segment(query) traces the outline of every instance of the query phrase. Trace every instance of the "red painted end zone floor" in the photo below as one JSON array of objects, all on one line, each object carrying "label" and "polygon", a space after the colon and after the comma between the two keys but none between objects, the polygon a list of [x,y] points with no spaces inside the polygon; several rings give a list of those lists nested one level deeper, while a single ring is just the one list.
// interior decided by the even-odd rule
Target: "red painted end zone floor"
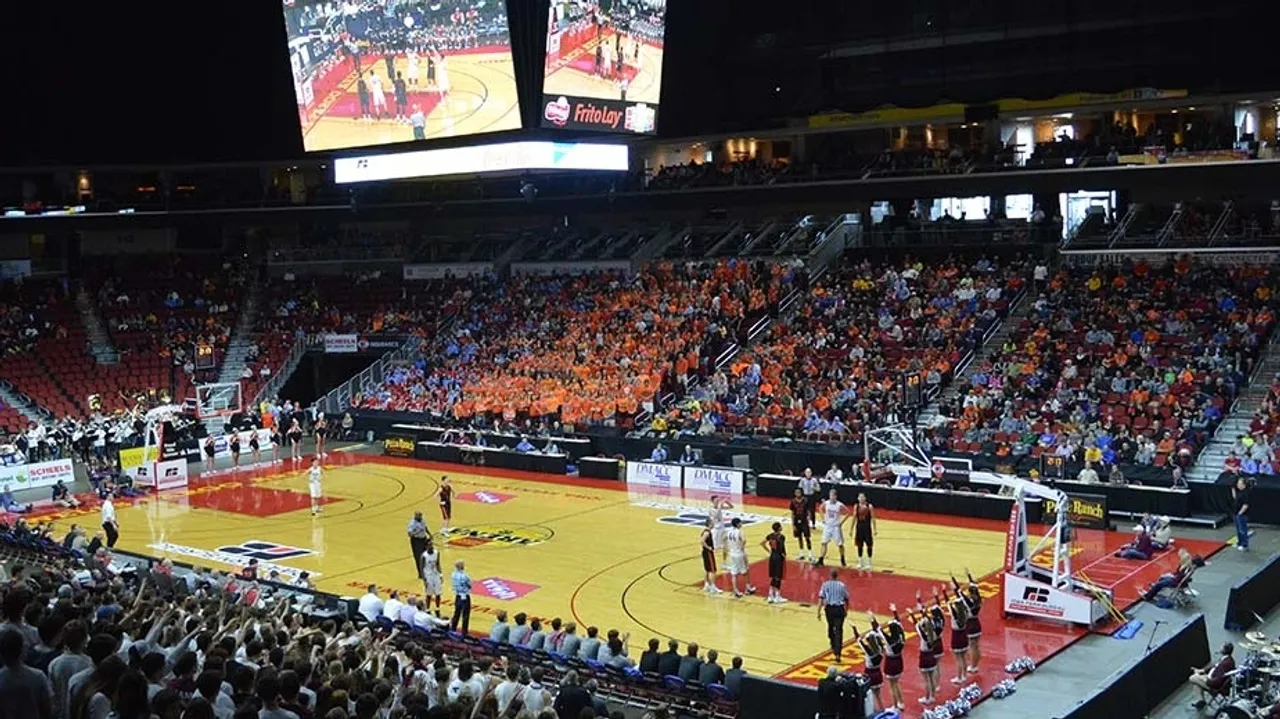
[{"label": "red painted end zone floor", "polygon": [[[1007,676],[1003,667],[1014,659],[1027,655],[1040,664],[1087,634],[1083,629],[1023,618],[1004,618],[1000,609],[1003,597],[999,573],[981,579],[984,598],[981,673],[972,678],[985,692]],[[1113,591],[1120,611],[1134,605],[1144,587],[1177,565],[1176,548],[1145,562],[1117,559],[1112,554],[1133,535],[1123,527],[1117,532],[1077,529],[1072,561],[1077,574]],[[309,466],[309,456],[299,463],[265,464],[233,470],[221,470],[191,481],[191,504],[206,502],[213,508],[265,516],[291,510],[281,505],[308,505],[309,499],[303,494],[253,487],[255,481]],[[841,569],[841,578],[849,585],[853,600],[851,619],[864,626],[867,611],[886,617],[890,602],[902,607],[912,606],[917,588],[928,595],[939,582],[902,573],[865,575],[851,569]],[[329,464],[377,463],[449,472],[476,472],[567,487],[580,486],[625,491],[625,485],[615,481],[584,479],[489,468],[477,468],[343,452],[328,455]],[[797,603],[810,602],[828,571],[795,561],[789,563],[783,594]],[[885,519],[1003,531],[1008,524],[1004,521],[903,512],[880,511]],[[917,707],[924,685],[917,669],[919,643],[913,636],[907,647],[902,689],[910,709]],[[810,685],[824,676],[833,656],[825,651],[777,675],[779,679]],[[65,510],[39,505],[30,517],[48,519],[96,512],[97,497],[89,494],[79,496],[87,505],[79,510]],[[939,700],[954,698],[959,690],[948,681],[956,674],[953,656],[949,653],[941,659]],[[1178,538],[1175,545],[1207,558],[1223,548],[1226,543]],[[845,648],[841,669],[861,670],[861,654],[850,636]],[[786,506],[782,499],[743,497],[744,505],[780,509]],[[766,566],[761,562],[751,566],[751,579],[760,588],[768,585]],[[227,504],[217,500],[218,496],[243,498]]]}]

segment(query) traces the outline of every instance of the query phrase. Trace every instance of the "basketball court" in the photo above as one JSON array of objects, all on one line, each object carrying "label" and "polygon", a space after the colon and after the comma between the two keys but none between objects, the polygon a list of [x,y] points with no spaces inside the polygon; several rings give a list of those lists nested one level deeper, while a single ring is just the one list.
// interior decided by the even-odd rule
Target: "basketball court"
[{"label": "basketball court", "polygon": [[[519,129],[521,123],[513,64],[509,50],[494,52],[457,52],[449,54],[446,61],[449,92],[443,96],[427,83],[425,59],[419,65],[417,86],[409,86],[409,113],[416,105],[425,116],[425,139],[435,139]],[[350,60],[345,60],[328,72],[324,82],[318,83],[313,102],[302,115],[304,144],[308,151],[407,142],[415,139],[412,126],[407,122],[394,119],[395,98],[384,58],[377,55],[362,57],[361,70],[367,77],[371,71],[381,78],[391,118],[379,120],[362,120],[357,87],[358,77]],[[394,61],[394,70],[409,79],[407,57],[401,56]]]},{"label": "basketball court", "polygon": [[[698,542],[707,504],[705,497],[630,491],[621,483],[455,466],[337,451],[326,462],[322,516],[311,516],[305,473],[310,461],[210,472],[184,489],[116,503],[121,531],[120,549],[232,570],[255,558],[287,579],[305,569],[321,590],[358,597],[368,584],[420,595],[405,528],[414,510],[423,511],[433,532],[439,530],[439,513],[432,497],[444,472],[455,486],[454,531],[447,535],[443,552],[445,571],[461,558],[476,585],[471,631],[486,632],[497,609],[576,621],[581,632],[591,625],[630,633],[630,654],[636,660],[650,637],[671,638],[718,650],[724,666],[741,654],[746,671],[809,684],[823,677],[832,659],[813,599],[828,570],[789,561],[783,591],[789,604],[766,604],[766,554],[759,546],[774,520],[789,526],[782,501],[749,497],[730,514],[744,518],[752,577],[761,594],[737,599],[703,594]],[[865,628],[868,610],[885,621],[891,603],[910,608],[917,588],[928,595],[953,575],[963,579],[966,568],[982,580],[983,668],[977,680],[984,691],[1005,677],[1004,664],[1024,655],[1042,662],[1085,634],[1082,630],[1001,616],[998,578],[1005,547],[1005,522],[880,511],[874,575],[840,570],[853,596],[851,620]],[[1079,530],[1073,549],[1075,565],[1100,585],[1113,586],[1121,609],[1135,602],[1140,588],[1177,564],[1174,551],[1146,563],[1111,558],[1128,533]],[[910,633],[902,688],[913,706],[923,685],[915,666],[919,641]],[[96,526],[96,500],[91,508],[58,513],[61,532],[72,520]],[[1225,545],[1217,542],[1178,539],[1178,545],[1207,557]],[[952,656],[943,657],[941,700],[954,697]],[[861,669],[861,657],[848,632],[843,668]],[[445,612],[452,610],[446,586]],[[789,555],[797,551],[788,534]],[[834,553],[827,564],[840,566]]]},{"label": "basketball court", "polygon": [[[543,86],[543,94],[617,100],[622,100],[618,81],[595,75],[594,68],[596,48],[602,42],[613,44],[613,33],[605,33],[601,39],[591,39],[554,60],[548,59]],[[624,75],[629,83],[626,100],[630,102],[656,104],[660,103],[661,75],[664,49],[648,42],[640,42],[638,64],[628,51]]]}]

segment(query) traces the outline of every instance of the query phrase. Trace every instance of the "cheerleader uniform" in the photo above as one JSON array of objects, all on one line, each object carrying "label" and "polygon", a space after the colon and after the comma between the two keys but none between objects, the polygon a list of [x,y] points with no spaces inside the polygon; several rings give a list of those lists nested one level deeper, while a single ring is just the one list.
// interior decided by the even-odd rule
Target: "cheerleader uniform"
[{"label": "cheerleader uniform", "polygon": [[250,436],[249,443],[249,447],[252,453],[257,453],[260,448],[257,432],[256,430],[253,430]]},{"label": "cheerleader uniform", "polygon": [[931,645],[935,661],[936,662],[940,660],[944,653],[944,631],[947,623],[945,616],[940,607],[936,605],[930,609],[928,617],[933,629],[934,640]]},{"label": "cheerleader uniform", "polygon": [[969,618],[967,606],[962,598],[951,603],[951,638],[950,647],[953,653],[960,654],[968,651],[969,639],[967,632]]},{"label": "cheerleader uniform", "polygon": [[976,588],[972,588],[969,597],[964,598],[969,610],[969,616],[966,623],[966,632],[967,636],[970,640],[980,638],[982,634],[982,629],[979,615],[981,608],[981,598]]},{"label": "cheerleader uniform", "polygon": [[229,442],[229,448],[233,458],[238,458],[241,450],[239,438],[237,434],[233,434]]},{"label": "cheerleader uniform", "polygon": [[921,643],[918,668],[923,673],[936,672],[938,661],[937,656],[941,643],[935,633],[932,620],[926,616],[916,623],[916,629]]},{"label": "cheerleader uniform", "polygon": [[883,685],[884,675],[881,666],[884,661],[884,655],[880,647],[880,643],[869,634],[860,641],[865,657],[865,674],[867,678],[869,687],[873,690],[879,689]]},{"label": "cheerleader uniform", "polygon": [[883,662],[883,674],[886,679],[897,680],[904,672],[904,661],[902,655],[905,645],[905,634],[899,622],[895,619],[887,626],[885,655]]}]

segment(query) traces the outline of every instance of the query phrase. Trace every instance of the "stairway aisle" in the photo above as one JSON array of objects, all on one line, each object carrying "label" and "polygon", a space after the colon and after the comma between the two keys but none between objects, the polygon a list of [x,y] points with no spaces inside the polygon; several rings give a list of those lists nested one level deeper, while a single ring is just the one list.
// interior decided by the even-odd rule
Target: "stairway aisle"
[{"label": "stairway aisle", "polygon": [[1280,343],[1274,340],[1267,346],[1249,384],[1238,398],[1233,410],[1223,420],[1193,466],[1186,473],[1186,480],[1213,482],[1221,475],[1225,461],[1238,436],[1249,433],[1249,426],[1256,411],[1260,409],[1267,396],[1272,378],[1280,372]]},{"label": "stairway aisle", "polygon": [[971,361],[943,390],[934,401],[921,410],[917,416],[916,427],[922,429],[931,427],[938,416],[942,401],[954,399],[960,395],[960,387],[967,387],[970,377],[982,363],[994,356],[1014,329],[1019,326],[1030,315],[1034,302],[1029,289],[1015,304],[1008,315],[1006,315],[994,332],[977,348]]},{"label": "stairway aisle", "polygon": [[91,353],[99,364],[117,364],[120,360],[119,354],[112,341],[94,299],[82,285],[77,287],[74,300],[87,334]]},{"label": "stairway aisle", "polygon": [[0,400],[5,406],[14,408],[30,421],[40,423],[45,421],[46,417],[37,405],[27,400],[6,382],[0,382]]},{"label": "stairway aisle", "polygon": [[[262,293],[262,286],[260,282],[254,282],[245,287],[246,294],[242,303],[238,319],[229,341],[227,350],[220,367],[217,382],[221,384],[239,384],[242,373],[246,366],[249,348],[253,345],[257,323],[258,311]],[[221,417],[209,417],[203,421],[210,435],[220,434],[224,430],[225,420]],[[242,406],[248,403],[252,398],[241,396]]]}]

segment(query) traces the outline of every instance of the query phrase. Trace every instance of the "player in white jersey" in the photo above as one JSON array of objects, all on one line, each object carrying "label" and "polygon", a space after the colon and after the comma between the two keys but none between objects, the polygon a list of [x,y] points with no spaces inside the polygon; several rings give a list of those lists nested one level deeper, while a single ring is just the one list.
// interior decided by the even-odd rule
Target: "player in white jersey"
[{"label": "player in white jersey", "polygon": [[831,488],[828,499],[824,503],[821,510],[823,525],[821,552],[815,566],[823,566],[829,543],[834,541],[838,547],[842,566],[846,566],[843,526],[848,518],[847,507],[839,501],[836,490]]},{"label": "player in white jersey", "polygon": [[428,536],[426,540],[425,550],[420,557],[424,587],[425,602],[423,607],[425,611],[430,611],[430,607],[433,597],[436,605],[436,617],[440,616],[440,607],[443,583],[443,577],[440,551],[434,546],[432,538]]},{"label": "player in white jersey", "polygon": [[407,53],[407,69],[405,77],[410,87],[416,88],[418,84],[419,68],[419,56],[415,49],[410,49]]},{"label": "player in white jersey", "polygon": [[749,594],[754,594],[756,590],[747,576],[749,567],[746,555],[746,542],[740,518],[736,517],[731,520],[731,525],[725,534],[725,540],[728,547],[728,559],[726,567],[730,576],[734,596],[740,599],[743,595],[739,588],[739,576],[741,575],[745,584],[745,591]]},{"label": "player in white jersey", "polygon": [[733,508],[733,504],[728,500],[713,494],[710,498],[710,506],[708,514],[714,547],[721,552],[722,561],[727,555],[725,517],[725,512]]},{"label": "player in white jersey", "polygon": [[322,493],[322,484],[323,470],[319,459],[314,459],[312,465],[309,470],[309,475],[308,479],[311,502],[311,509],[313,516],[320,513]]},{"label": "player in white jersey", "polygon": [[387,112],[386,96],[383,87],[383,80],[374,72],[370,70],[370,76],[368,84],[370,92],[373,113],[377,119],[382,119]]}]

